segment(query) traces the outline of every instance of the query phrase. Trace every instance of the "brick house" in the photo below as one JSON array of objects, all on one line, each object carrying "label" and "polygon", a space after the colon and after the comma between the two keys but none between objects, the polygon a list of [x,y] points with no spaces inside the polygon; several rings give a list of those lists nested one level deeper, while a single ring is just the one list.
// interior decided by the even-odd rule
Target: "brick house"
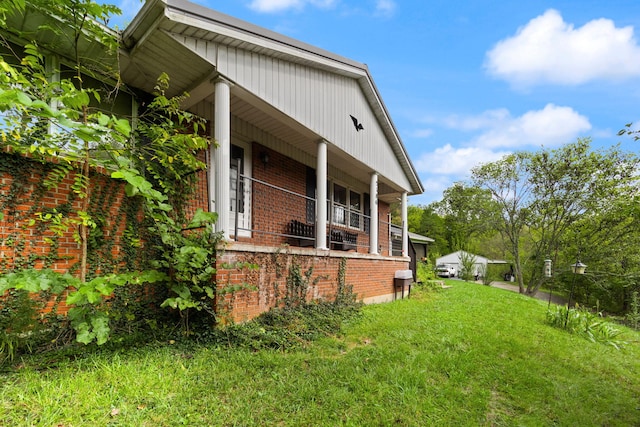
[{"label": "brick house", "polygon": [[[394,272],[409,269],[408,234],[406,227],[407,196],[423,193],[422,185],[366,65],[183,0],[148,0],[123,33],[119,68],[126,86],[151,94],[157,77],[164,71],[171,78],[169,96],[187,92],[191,95],[182,107],[207,119],[218,146],[206,154],[210,172],[201,176],[203,202],[220,216],[215,229],[225,235],[224,251],[218,262],[217,284],[220,289],[231,284],[250,283],[252,288],[227,299],[234,320],[249,319],[277,304],[278,287],[284,286],[279,269],[296,261],[304,270],[313,267],[314,283],[307,298],[330,298],[335,292],[340,262],[346,258],[346,282],[352,285],[355,293],[366,303],[387,301],[395,297]],[[390,204],[401,201],[402,229],[402,254],[392,251]],[[246,260],[261,266],[257,271],[227,267]]]}]

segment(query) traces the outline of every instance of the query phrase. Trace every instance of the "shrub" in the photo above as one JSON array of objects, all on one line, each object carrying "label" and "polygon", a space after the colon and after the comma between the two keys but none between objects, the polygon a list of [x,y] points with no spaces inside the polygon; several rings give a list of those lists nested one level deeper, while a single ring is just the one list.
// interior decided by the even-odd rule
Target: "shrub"
[{"label": "shrub", "polygon": [[416,274],[418,283],[425,283],[432,280],[436,279],[435,271],[433,266],[430,261],[426,260],[417,264],[417,269]]},{"label": "shrub", "polygon": [[601,313],[595,314],[583,308],[574,308],[570,309],[565,306],[556,306],[555,309],[551,309],[547,311],[547,323],[553,326],[581,336],[592,342],[598,342],[618,348],[622,347],[626,343],[620,339],[622,331],[609,322],[603,319]]},{"label": "shrub", "polygon": [[635,329],[638,329],[640,325],[640,299],[637,291],[634,291],[631,296],[630,308],[628,312],[625,316],[625,320],[628,325]]},{"label": "shrub", "polygon": [[462,251],[460,256],[461,270],[459,273],[459,277],[466,281],[470,281],[474,279],[475,275],[477,274],[476,269],[476,256],[463,251]]}]

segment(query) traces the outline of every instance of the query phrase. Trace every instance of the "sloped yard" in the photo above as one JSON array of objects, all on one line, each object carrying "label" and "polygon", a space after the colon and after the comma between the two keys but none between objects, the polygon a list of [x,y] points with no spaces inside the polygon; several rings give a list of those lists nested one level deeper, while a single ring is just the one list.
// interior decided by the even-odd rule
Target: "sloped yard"
[{"label": "sloped yard", "polygon": [[415,293],[412,298],[364,308],[362,316],[344,327],[343,336],[323,339],[302,350],[280,351],[252,351],[219,346],[187,348],[168,345],[97,355],[70,362],[59,363],[54,369],[36,370],[27,363],[16,372],[3,374],[0,380],[0,425],[41,425],[52,426],[109,425],[163,426],[186,425],[386,425],[598,425],[619,426],[640,425],[640,334],[631,331],[624,336],[629,343],[623,350],[587,341],[544,324],[547,303],[498,289],[451,280],[451,288],[433,293]]}]

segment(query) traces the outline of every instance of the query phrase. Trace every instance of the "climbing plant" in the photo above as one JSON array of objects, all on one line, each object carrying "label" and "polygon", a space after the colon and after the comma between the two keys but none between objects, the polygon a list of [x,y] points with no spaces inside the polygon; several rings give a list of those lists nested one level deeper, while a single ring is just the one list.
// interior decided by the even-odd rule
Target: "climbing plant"
[{"label": "climbing plant", "polygon": [[[152,98],[140,112],[134,130],[131,122],[134,118],[108,114],[95,106],[104,104],[109,94],[83,84],[91,78],[113,80],[112,92],[123,89],[117,74],[117,37],[99,24],[120,11],[116,7],[87,0],[34,0],[27,3],[18,0],[0,5],[0,27],[7,28],[6,17],[11,13],[22,13],[28,8],[50,11],[52,18],[43,29],[50,32],[49,45],[40,46],[35,40],[19,50],[2,38],[7,55],[0,58],[0,111],[2,115],[0,148],[15,155],[6,157],[16,162],[37,161],[43,165],[42,177],[30,194],[32,203],[29,213],[20,213],[14,208],[19,192],[30,186],[16,167],[11,189],[1,198],[2,210],[22,221],[24,227],[36,228],[48,235],[41,240],[49,245],[49,258],[14,259],[10,266],[5,259],[0,267],[9,272],[0,277],[0,294],[10,290],[29,290],[34,283],[51,293],[68,291],[69,318],[76,331],[78,341],[104,343],[109,337],[109,300],[118,288],[153,283],[163,283],[169,294],[162,305],[182,312],[191,309],[201,310],[213,301],[215,289],[210,283],[215,273],[215,250],[219,236],[210,232],[217,215],[199,210],[190,218],[187,207],[192,196],[197,172],[206,167],[197,155],[212,143],[203,133],[205,121],[179,108],[186,94],[170,98],[165,95],[170,79],[164,74],[160,76]],[[80,263],[63,275],[36,266],[50,268],[60,236],[73,234],[81,249]],[[71,40],[72,77],[60,78],[60,69],[52,69],[43,53],[43,48],[55,51],[60,36]],[[125,254],[146,252],[146,261],[137,257],[113,258],[110,243],[104,238],[107,228],[125,218],[122,247]],[[113,179],[123,183],[126,195],[136,201],[113,217],[101,208],[113,203],[114,189],[99,170],[108,172]],[[69,202],[45,210],[36,199],[70,181]],[[105,60],[97,64],[82,56],[80,45],[83,37],[99,46]],[[19,254],[27,243],[20,233],[5,237],[4,244]],[[14,37],[28,37],[16,31]],[[112,69],[103,64],[116,63]]]}]

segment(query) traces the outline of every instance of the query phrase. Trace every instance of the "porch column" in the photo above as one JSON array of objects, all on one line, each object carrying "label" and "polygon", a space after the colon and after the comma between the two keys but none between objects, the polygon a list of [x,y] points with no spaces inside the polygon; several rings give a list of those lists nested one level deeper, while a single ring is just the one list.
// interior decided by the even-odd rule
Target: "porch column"
[{"label": "porch column", "polygon": [[[45,69],[49,78],[50,82],[54,84],[60,83],[60,64],[59,57],[53,54],[45,55]],[[48,126],[48,134],[53,135],[57,133],[57,128],[51,120]],[[52,100],[49,105],[54,112],[58,110],[58,100]]]},{"label": "porch column", "polygon": [[316,178],[316,185],[317,189],[316,194],[316,248],[327,250],[326,234],[327,212],[326,204],[327,196],[327,145],[326,141],[322,140],[318,142],[317,155]]},{"label": "porch column", "polygon": [[378,254],[378,229],[379,231],[378,222],[378,174],[374,172],[371,174],[370,187],[370,225],[369,229],[370,233],[370,246],[369,250],[370,254]]},{"label": "porch column", "polygon": [[209,184],[210,192],[214,192],[210,197],[212,211],[218,213],[218,219],[215,225],[215,232],[223,232],[223,239],[227,240],[230,236],[228,231],[231,217],[229,204],[230,198],[230,154],[231,150],[230,107],[230,93],[231,83],[222,78],[217,78],[213,81],[215,88],[214,113],[214,138],[218,145],[217,148],[210,147],[211,159],[213,159],[213,173],[210,173],[210,178],[214,182]]},{"label": "porch column", "polygon": [[401,207],[402,229],[402,256],[408,256],[408,241],[409,243],[408,234],[408,226],[407,203],[407,192],[403,192],[401,200]]}]

